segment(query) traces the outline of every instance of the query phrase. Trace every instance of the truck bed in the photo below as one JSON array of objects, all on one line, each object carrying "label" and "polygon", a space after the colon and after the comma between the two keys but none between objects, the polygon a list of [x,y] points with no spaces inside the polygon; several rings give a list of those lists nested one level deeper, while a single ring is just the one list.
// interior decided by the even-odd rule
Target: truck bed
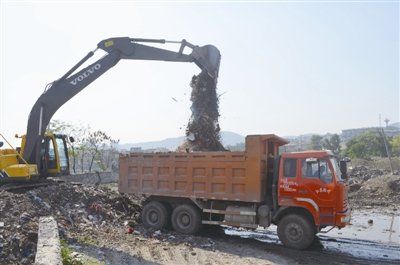
[{"label": "truck bed", "polygon": [[120,154],[120,160],[119,192],[150,196],[187,197],[220,200],[259,202],[265,198],[267,171],[267,154],[276,155],[279,146],[287,141],[274,135],[254,135],[246,137],[246,152],[202,152],[186,153],[182,152],[160,153],[140,153]]}]

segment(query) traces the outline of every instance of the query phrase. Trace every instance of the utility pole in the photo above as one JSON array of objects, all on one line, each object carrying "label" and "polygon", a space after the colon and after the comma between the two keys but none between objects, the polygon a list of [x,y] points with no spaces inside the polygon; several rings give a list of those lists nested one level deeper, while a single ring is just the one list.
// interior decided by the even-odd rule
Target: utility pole
[{"label": "utility pole", "polygon": [[379,112],[379,127],[381,127],[381,114]]},{"label": "utility pole", "polygon": [[381,126],[379,130],[378,128],[378,132],[381,136],[383,140],[385,147],[387,156],[389,160],[389,163],[392,175],[394,174],[394,173],[391,157],[390,150],[389,150],[386,138],[384,131],[384,130]]}]

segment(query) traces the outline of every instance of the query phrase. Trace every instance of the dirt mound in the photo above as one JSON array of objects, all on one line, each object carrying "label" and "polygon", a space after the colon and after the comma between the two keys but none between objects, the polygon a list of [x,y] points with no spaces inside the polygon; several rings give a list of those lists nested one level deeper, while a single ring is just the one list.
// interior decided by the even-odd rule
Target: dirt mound
[{"label": "dirt mound", "polygon": [[186,142],[177,150],[208,151],[224,151],[225,149],[220,141],[220,128],[218,120],[219,116],[219,108],[218,106],[219,102],[216,90],[216,85],[215,80],[204,71],[203,71],[198,75],[193,76],[190,86],[192,87],[191,99],[192,103],[191,108],[192,114],[186,129]]},{"label": "dirt mound", "polygon": [[[356,160],[351,163],[355,165],[349,170],[349,177],[350,191],[349,196],[351,203],[356,206],[381,206],[397,208],[400,203],[400,175],[391,173],[390,167],[386,161],[388,159],[376,159],[371,161],[365,160]],[[395,168],[397,168],[397,159],[393,163]]]},{"label": "dirt mound", "polygon": [[51,215],[57,220],[61,236],[67,238],[73,238],[84,237],[88,234],[92,234],[95,229],[99,229],[111,232],[117,226],[123,226],[127,219],[132,222],[136,222],[140,211],[140,202],[136,198],[123,196],[106,188],[102,188],[93,186],[77,186],[69,184],[63,184],[39,188],[22,194],[18,194],[7,192],[0,192],[0,200],[2,203],[0,206],[0,264],[33,264],[36,251],[38,224],[39,217]]}]

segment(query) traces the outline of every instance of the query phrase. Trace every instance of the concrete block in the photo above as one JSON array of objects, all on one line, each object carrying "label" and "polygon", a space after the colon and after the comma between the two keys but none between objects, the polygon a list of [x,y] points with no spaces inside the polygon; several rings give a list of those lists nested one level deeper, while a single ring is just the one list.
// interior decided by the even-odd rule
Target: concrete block
[{"label": "concrete block", "polygon": [[60,241],[58,231],[57,223],[51,215],[47,217],[40,217],[39,222],[38,240],[37,247],[37,251],[35,259],[35,265],[62,265],[61,250]]}]

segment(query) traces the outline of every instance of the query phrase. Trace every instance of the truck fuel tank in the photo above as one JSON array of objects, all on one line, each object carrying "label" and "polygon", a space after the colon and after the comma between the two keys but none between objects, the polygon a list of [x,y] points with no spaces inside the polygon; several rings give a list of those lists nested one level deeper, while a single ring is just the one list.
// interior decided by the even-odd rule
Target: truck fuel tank
[{"label": "truck fuel tank", "polygon": [[226,211],[228,212],[237,213],[235,214],[225,214],[225,221],[227,222],[231,222],[245,224],[255,224],[256,222],[256,218],[254,210],[252,207],[234,206],[227,206]]}]

